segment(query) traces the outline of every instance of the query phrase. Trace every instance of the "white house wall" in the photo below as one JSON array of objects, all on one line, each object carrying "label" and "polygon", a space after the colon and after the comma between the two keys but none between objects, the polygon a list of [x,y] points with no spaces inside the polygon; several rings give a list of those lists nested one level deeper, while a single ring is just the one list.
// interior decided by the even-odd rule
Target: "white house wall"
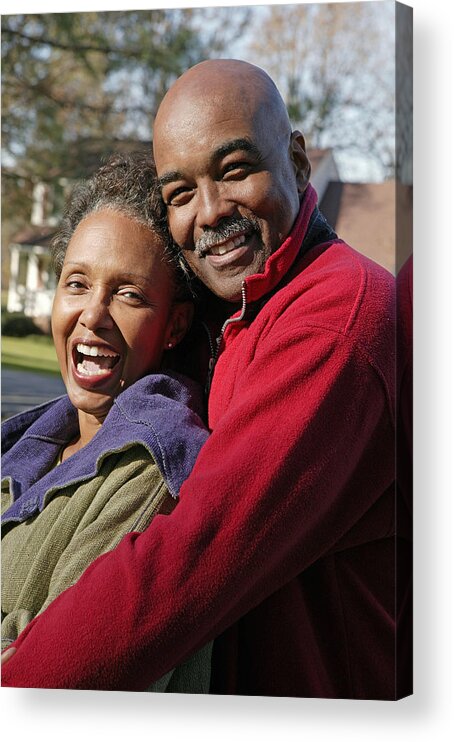
[{"label": "white house wall", "polygon": [[[10,276],[7,301],[7,312],[19,312],[31,317],[50,317],[55,287],[55,279],[50,270],[40,269],[40,258],[49,256],[47,248],[38,245],[32,246],[26,245],[10,245],[11,254],[10,263]],[[21,256],[26,256],[27,263],[25,283],[20,280],[20,262]]]}]

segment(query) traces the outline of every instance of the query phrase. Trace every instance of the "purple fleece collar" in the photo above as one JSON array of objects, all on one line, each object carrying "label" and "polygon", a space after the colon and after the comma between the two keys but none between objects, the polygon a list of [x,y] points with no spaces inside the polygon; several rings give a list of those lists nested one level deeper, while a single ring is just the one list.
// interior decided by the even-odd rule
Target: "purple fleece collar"
[{"label": "purple fleece collar", "polygon": [[173,497],[177,497],[182,484],[191,471],[201,447],[208,437],[208,433],[202,421],[202,398],[197,384],[181,376],[173,375],[150,375],[141,379],[118,396],[97,434],[85,447],[58,466],[49,470],[63,446],[74,438],[78,431],[77,412],[66,395],[9,419],[2,426],[2,477],[10,477],[14,502],[2,517],[2,522],[22,521],[42,510],[53,490],[75,482],[89,480],[96,474],[100,461],[105,453],[120,450],[132,443],[141,443],[150,451],[164,478]]}]

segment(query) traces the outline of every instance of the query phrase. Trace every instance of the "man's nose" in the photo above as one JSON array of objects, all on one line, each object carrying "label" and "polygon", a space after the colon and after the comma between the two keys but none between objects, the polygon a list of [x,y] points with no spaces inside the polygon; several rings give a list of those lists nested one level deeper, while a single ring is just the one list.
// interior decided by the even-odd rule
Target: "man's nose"
[{"label": "man's nose", "polygon": [[214,227],[225,217],[232,216],[235,210],[235,203],[229,199],[226,192],[225,185],[221,182],[211,180],[199,185],[198,192],[198,203],[197,220],[198,226],[202,229],[206,227]]},{"label": "man's nose", "polygon": [[79,319],[80,323],[90,331],[94,332],[100,329],[110,329],[115,325],[111,313],[111,304],[112,298],[109,291],[108,295],[105,291],[92,291],[86,298],[86,302],[80,315]]}]

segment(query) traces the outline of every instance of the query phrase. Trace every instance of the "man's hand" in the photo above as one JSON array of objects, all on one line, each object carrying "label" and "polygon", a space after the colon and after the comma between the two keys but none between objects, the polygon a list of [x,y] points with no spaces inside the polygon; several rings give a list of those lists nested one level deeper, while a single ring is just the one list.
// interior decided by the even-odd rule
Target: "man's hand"
[{"label": "man's hand", "polygon": [[1,656],[1,666],[3,666],[14,654],[17,650],[16,647],[10,647],[3,652]]}]

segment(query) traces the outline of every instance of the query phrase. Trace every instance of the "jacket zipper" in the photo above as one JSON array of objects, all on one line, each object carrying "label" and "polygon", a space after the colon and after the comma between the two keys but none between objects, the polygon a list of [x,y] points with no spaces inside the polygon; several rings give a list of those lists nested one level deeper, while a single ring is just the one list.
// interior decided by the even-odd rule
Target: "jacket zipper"
[{"label": "jacket zipper", "polygon": [[214,347],[211,336],[207,327],[205,327],[209,336],[210,350],[211,356],[209,362],[207,380],[205,390],[208,397],[211,385],[215,366],[218,360],[220,353],[220,349],[223,337],[227,326],[234,323],[243,321],[245,316],[247,305],[247,293],[246,282],[243,280],[241,289],[242,301],[242,308],[239,316],[237,317],[228,318],[223,324],[220,333],[215,342],[215,347]]}]

